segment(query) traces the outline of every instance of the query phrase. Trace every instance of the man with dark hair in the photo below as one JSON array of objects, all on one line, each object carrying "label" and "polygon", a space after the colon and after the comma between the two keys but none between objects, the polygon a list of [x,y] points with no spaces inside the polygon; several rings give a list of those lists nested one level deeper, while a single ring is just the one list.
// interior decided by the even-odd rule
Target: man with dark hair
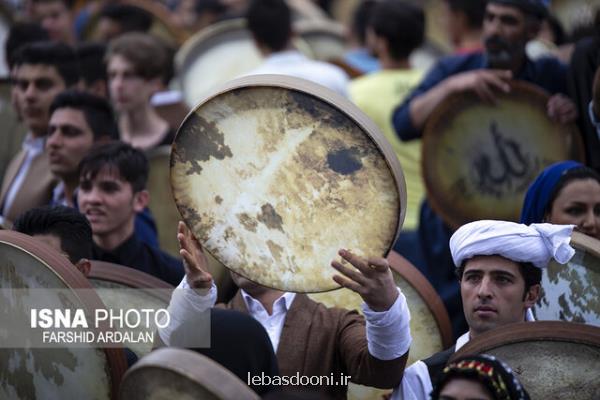
[{"label": "man with dark hair", "polygon": [[125,33],[134,32],[140,32],[145,33],[149,31],[152,25],[152,17],[149,13],[142,9],[133,5],[115,3],[117,4],[108,4],[100,11],[96,38],[107,43],[113,39]]},{"label": "man with dark hair", "polygon": [[79,68],[74,50],[66,44],[56,42],[35,42],[22,47],[16,57],[14,80],[16,100],[24,122],[29,132],[24,143],[24,149],[13,158],[4,176],[0,196],[0,215],[11,221],[27,209],[46,204],[50,201],[55,181],[50,171],[47,155],[43,152],[45,138],[48,128],[50,105],[56,95],[67,88],[79,82]]},{"label": "man with dark hair", "polygon": [[[550,95],[546,105],[548,116],[557,123],[566,124],[574,121],[577,115],[574,103],[566,96],[566,66],[554,58],[544,58],[533,61],[528,58],[525,51],[526,43],[537,35],[541,21],[547,10],[542,0],[488,0],[483,25],[484,51],[445,57],[432,67],[421,82],[393,112],[393,125],[398,136],[405,142],[421,137],[426,122],[438,105],[455,95],[467,92],[475,94],[484,102],[494,102],[497,94],[509,92],[511,79],[523,80],[545,89]],[[452,231],[432,209],[426,199],[420,210],[418,233],[420,252],[425,260],[421,270],[431,272],[426,275],[446,305],[452,321],[454,334],[458,335],[464,330],[465,324],[462,311],[459,306],[459,288],[453,273],[454,267],[447,244]]]},{"label": "man with dark hair", "polygon": [[[25,128],[20,122],[21,117],[16,100],[17,95],[15,86],[11,85],[11,107],[5,106],[0,109],[0,118],[3,122],[2,130],[0,130],[0,142],[4,144],[0,148],[0,176],[3,176],[10,161],[21,148],[23,140],[27,132]],[[48,35],[46,31],[37,24],[26,22],[16,22],[11,26],[4,46],[6,58],[8,73],[12,81],[16,72],[15,63],[15,56],[19,48],[28,43],[44,40],[48,40]]]},{"label": "man with dark hair", "polygon": [[578,115],[572,101],[563,94],[566,90],[566,67],[556,59],[546,58],[533,61],[528,58],[525,51],[526,43],[537,35],[543,17],[547,11],[541,0],[490,0],[486,7],[483,38],[486,51],[444,58],[427,74],[423,81],[394,113],[394,126],[399,136],[405,141],[411,140],[420,136],[425,123],[436,106],[455,93],[474,92],[484,101],[494,101],[496,91],[509,92],[508,81],[513,78],[528,81],[541,87],[551,94],[547,104],[549,118],[563,124],[573,122]]},{"label": "man with dark hair", "polygon": [[309,59],[297,50],[293,49],[291,41],[293,33],[291,11],[285,0],[252,0],[249,5],[246,16],[248,28],[252,34],[256,46],[265,59],[262,65],[249,74],[278,74],[294,76],[316,82],[347,97],[348,76],[339,67],[326,63]]},{"label": "man with dark hair", "polygon": [[472,52],[481,50],[481,40],[483,20],[485,12],[487,0],[444,0],[445,9],[444,12],[444,19],[445,29],[454,48],[454,54],[466,54]]},{"label": "man with dark hair", "polygon": [[88,275],[91,267],[90,260],[92,256],[92,229],[87,219],[75,209],[58,205],[53,206],[45,206],[29,210],[18,217],[13,226],[13,230],[39,239],[67,256],[70,260],[84,276]]},{"label": "man with dark hair", "polygon": [[357,105],[379,126],[392,146],[402,165],[407,187],[407,210],[403,230],[415,231],[418,223],[418,210],[425,193],[420,166],[421,145],[420,140],[402,144],[395,133],[391,121],[393,109],[420,82],[423,72],[410,67],[409,56],[424,41],[425,27],[425,16],[422,8],[412,4],[393,0],[385,0],[376,4],[367,26],[367,40],[370,50],[378,57],[382,70],[365,75],[352,81],[350,85],[350,98]]},{"label": "man with dark hair", "polygon": [[148,161],[142,152],[122,142],[114,142],[93,148],[80,163],[80,181],[78,195],[79,210],[87,217],[92,226],[94,242],[94,258],[123,265],[143,271],[174,285],[180,282],[184,274],[183,263],[164,252],[140,241],[134,233],[134,224],[136,213],[142,212],[149,202],[149,194],[145,187],[148,176]]},{"label": "man with dark hair", "polygon": [[111,107],[106,100],[81,91],[69,90],[59,94],[51,104],[50,109],[51,114],[46,142],[46,151],[49,157],[50,169],[59,180],[59,184],[54,188],[52,203],[75,207],[75,193],[79,183],[79,163],[92,147],[94,143],[105,141],[118,140],[118,130]]},{"label": "man with dark hair", "polygon": [[48,33],[51,40],[62,42],[73,46],[76,42],[76,38],[74,26],[73,6],[74,0],[31,0],[31,9],[33,17]]},{"label": "man with dark hair", "polygon": [[76,47],[76,51],[81,70],[81,85],[82,89],[92,94],[106,99],[108,98],[107,77],[106,66],[105,61],[106,45],[99,43],[91,43],[87,42],[81,44]]},{"label": "man with dark hair", "polygon": [[456,231],[450,240],[450,247],[460,283],[460,289],[463,305],[463,311],[469,326],[469,331],[461,336],[454,346],[444,351],[437,353],[425,360],[416,362],[405,371],[402,383],[394,392],[393,399],[428,399],[435,381],[451,356],[471,339],[500,326],[534,319],[530,310],[536,302],[540,294],[542,270],[553,259],[562,264],[567,263],[576,252],[569,244],[574,225],[535,224],[525,225],[502,221],[483,220],[470,223],[463,226]]}]

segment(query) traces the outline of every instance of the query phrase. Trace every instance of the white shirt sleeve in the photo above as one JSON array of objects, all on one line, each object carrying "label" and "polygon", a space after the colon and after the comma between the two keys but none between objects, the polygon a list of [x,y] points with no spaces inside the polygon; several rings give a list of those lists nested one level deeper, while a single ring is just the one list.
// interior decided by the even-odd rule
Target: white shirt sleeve
[{"label": "white shirt sleeve", "polygon": [[183,325],[184,321],[193,320],[196,315],[205,311],[211,308],[215,305],[217,296],[217,288],[214,282],[209,290],[203,289],[193,289],[188,285],[185,275],[181,282],[173,292],[169,305],[167,309],[170,319],[169,325],[158,330],[160,337],[165,345],[170,345],[170,338],[172,333],[178,328]]},{"label": "white shirt sleeve", "polygon": [[377,312],[370,309],[366,303],[362,303],[362,308],[366,321],[366,331],[369,353],[373,356],[381,360],[391,360],[402,356],[408,351],[412,340],[410,332],[410,314],[405,297],[398,288],[399,296],[389,310],[381,312]]},{"label": "white shirt sleeve", "polygon": [[421,361],[417,361],[405,370],[401,384],[395,388],[392,394],[392,400],[429,400],[429,395],[433,389],[426,364]]}]

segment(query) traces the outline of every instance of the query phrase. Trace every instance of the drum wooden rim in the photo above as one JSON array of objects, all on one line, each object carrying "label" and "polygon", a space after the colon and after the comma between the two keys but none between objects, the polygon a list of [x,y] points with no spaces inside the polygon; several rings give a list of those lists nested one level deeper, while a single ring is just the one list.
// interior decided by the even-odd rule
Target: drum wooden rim
[{"label": "drum wooden rim", "polygon": [[[461,93],[448,98],[435,108],[425,124],[422,137],[422,164],[423,178],[429,202],[436,214],[440,215],[447,224],[454,228],[458,228],[469,221],[454,213],[448,203],[444,200],[447,196],[438,189],[435,178],[425,172],[433,170],[432,166],[436,163],[433,150],[437,145],[441,133],[435,129],[442,121],[447,121],[447,115],[453,113],[454,109],[462,103],[468,102],[475,95],[471,93]],[[521,80],[514,80],[509,83],[511,88],[511,93],[517,91],[521,92],[521,98],[528,98],[527,102],[545,104],[550,97],[549,93],[537,86]],[[585,162],[585,150],[582,138],[575,123],[571,123],[565,126],[564,131],[570,133],[570,138],[573,142],[573,151],[579,155],[579,161]]]},{"label": "drum wooden rim", "polygon": [[[27,235],[12,231],[0,231],[0,242],[17,248],[29,254],[52,270],[65,286],[72,289],[94,289],[90,282],[66,258],[47,245]],[[111,398],[116,399],[121,380],[127,368],[126,360],[122,348],[104,348],[108,366],[110,370],[111,386]],[[80,296],[80,293],[75,293],[84,306],[91,310],[104,308],[102,301],[93,290],[85,290],[85,296]]]},{"label": "drum wooden rim", "polygon": [[335,21],[327,19],[302,19],[294,23],[294,30],[299,36],[308,35],[325,35],[332,38],[339,39],[341,43],[345,43],[345,29],[343,25]]},{"label": "drum wooden rim", "polygon": [[600,259],[600,240],[594,238],[580,232],[574,231],[571,238],[571,243],[575,248],[580,249],[592,254],[596,258]]},{"label": "drum wooden rim", "polygon": [[559,321],[533,321],[531,322],[520,322],[503,326],[484,333],[482,335],[471,340],[466,344],[450,358],[450,362],[462,356],[470,354],[480,354],[499,347],[512,344],[531,341],[552,341],[574,343],[589,345],[600,348],[600,328],[595,326],[578,323]]},{"label": "drum wooden rim", "polygon": [[438,327],[440,334],[443,349],[450,347],[453,342],[453,337],[451,323],[445,306],[438,294],[429,282],[418,269],[405,258],[396,252],[392,250],[387,257],[391,269],[407,281],[421,297],[433,315]]},{"label": "drum wooden rim", "polygon": [[[128,370],[123,379],[124,383],[130,377],[137,372],[147,367],[152,368],[164,369],[167,367],[174,372],[205,387],[210,392],[225,399],[232,398],[236,398],[254,400],[260,398],[251,389],[234,374],[213,360],[203,355],[190,350],[174,348],[161,348],[152,352],[141,359],[133,366]],[[221,385],[225,380],[227,380],[227,385]]]},{"label": "drum wooden rim", "polygon": [[[122,265],[95,260],[91,261],[92,266],[87,279],[94,280],[98,280],[122,284],[134,289],[167,289],[171,291],[175,288],[170,284],[147,273]],[[156,294],[167,303],[170,301],[170,295],[162,291],[157,291]]]}]

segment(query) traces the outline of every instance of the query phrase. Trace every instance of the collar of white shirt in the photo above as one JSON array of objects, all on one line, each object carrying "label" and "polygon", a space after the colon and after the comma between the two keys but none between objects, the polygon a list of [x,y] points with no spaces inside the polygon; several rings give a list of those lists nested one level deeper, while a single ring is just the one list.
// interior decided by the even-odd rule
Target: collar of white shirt
[{"label": "collar of white shirt", "polygon": [[[274,302],[273,305],[272,316],[281,312],[285,313],[289,310],[296,295],[295,293],[286,292]],[[242,289],[241,288],[241,293],[250,314],[255,315],[261,311],[267,313],[265,308],[259,301],[255,299]]]}]

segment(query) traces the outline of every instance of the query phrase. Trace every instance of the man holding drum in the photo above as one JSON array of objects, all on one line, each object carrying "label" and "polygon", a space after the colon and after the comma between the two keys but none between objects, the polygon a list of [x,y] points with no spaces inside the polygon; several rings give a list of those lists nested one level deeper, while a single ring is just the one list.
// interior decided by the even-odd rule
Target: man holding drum
[{"label": "man holding drum", "polygon": [[508,81],[514,78],[524,80],[536,84],[552,94],[547,105],[549,117],[560,123],[573,122],[577,116],[576,108],[573,102],[561,93],[566,93],[566,67],[554,58],[543,58],[533,61],[526,56],[525,46],[528,41],[535,37],[540,27],[541,21],[547,11],[542,0],[490,0],[487,5],[483,26],[483,39],[486,51],[444,58],[429,72],[420,85],[396,110],[393,117],[394,125],[399,136],[404,140],[410,140],[420,136],[426,121],[436,106],[454,93],[472,91],[485,101],[494,102],[496,92],[510,92]]},{"label": "man holding drum", "polygon": [[[338,284],[358,293],[364,300],[363,308],[364,318],[354,311],[326,307],[309,299],[305,294],[283,292],[261,286],[234,274],[234,279],[241,289],[230,303],[218,306],[249,313],[266,328],[276,353],[282,376],[292,376],[298,373],[302,376],[332,376],[336,378],[349,374],[351,381],[381,388],[391,388],[400,382],[406,361],[411,340],[409,326],[410,315],[404,296],[396,286],[387,261],[383,258],[363,259],[342,249],[339,254],[351,267],[335,261],[331,265],[341,274],[333,278]],[[172,324],[165,329],[159,331],[162,341],[168,345],[177,345],[171,341],[171,334],[179,327],[177,322],[192,318],[189,313],[201,312],[215,305],[217,289],[208,270],[206,258],[200,245],[184,224],[180,223],[178,237],[186,269],[186,277],[178,287],[188,290],[178,290],[173,296],[169,308]],[[345,398],[348,384],[338,379],[337,383],[327,386],[319,386],[311,389],[327,393],[333,398]]]},{"label": "man holding drum", "polygon": [[[547,10],[542,0],[491,0],[487,3],[483,24],[484,51],[452,56],[441,59],[429,72],[418,87],[394,111],[393,122],[396,132],[404,142],[421,137],[426,122],[438,105],[455,95],[467,92],[474,92],[484,101],[493,103],[497,95],[510,91],[509,83],[512,79],[523,80],[541,87],[551,95],[547,103],[547,116],[559,123],[566,124],[574,121],[577,116],[575,104],[566,96],[566,66],[554,58],[529,59],[525,52],[526,43],[536,36]],[[433,271],[428,277],[444,301],[453,323],[453,332],[457,336],[465,327],[458,301],[459,289],[452,273],[454,267],[450,259],[447,244],[452,231],[431,208],[429,202],[422,203],[418,230],[422,252],[426,259],[426,269]]]},{"label": "man holding drum", "polygon": [[569,244],[574,225],[533,224],[529,226],[505,221],[482,220],[467,224],[458,229],[450,240],[450,247],[459,280],[464,314],[469,326],[469,331],[461,336],[453,346],[422,361],[418,361],[405,370],[402,383],[394,392],[392,399],[428,399],[435,381],[451,356],[471,339],[495,328],[509,324],[533,319],[530,309],[539,297],[542,271],[553,258],[561,264],[568,262],[575,252]]}]

